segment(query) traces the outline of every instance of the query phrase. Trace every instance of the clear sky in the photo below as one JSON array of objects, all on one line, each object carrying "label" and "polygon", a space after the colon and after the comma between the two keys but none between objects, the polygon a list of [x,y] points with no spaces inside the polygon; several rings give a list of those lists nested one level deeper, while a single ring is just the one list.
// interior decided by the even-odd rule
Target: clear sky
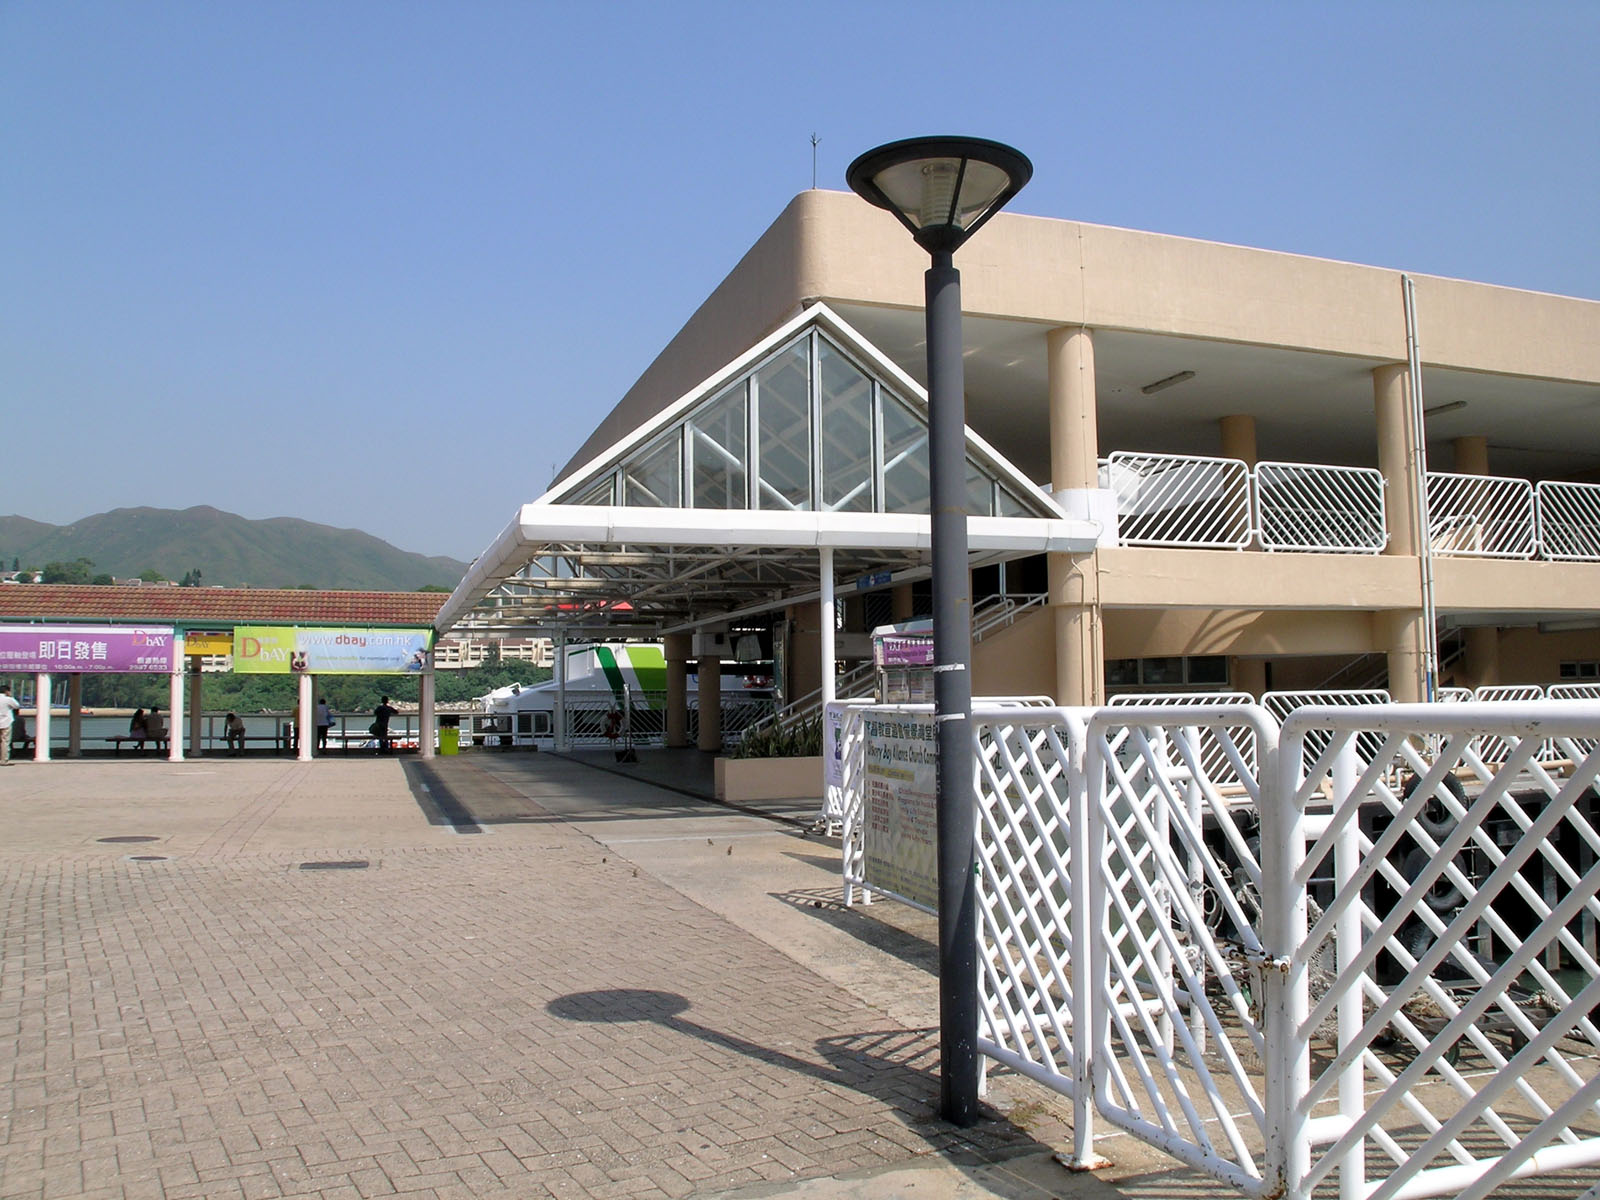
[{"label": "clear sky", "polygon": [[471,559],[536,494],[793,195],[811,185],[814,132],[819,186],[842,189],[847,162],[881,141],[941,132],[1008,141],[1032,157],[1036,176],[1011,209],[1600,299],[1600,3],[1143,3],[697,3],[348,0],[0,0],[0,511],[62,524],[116,506],[209,504],[250,517],[293,516],[370,531],[406,549]]}]

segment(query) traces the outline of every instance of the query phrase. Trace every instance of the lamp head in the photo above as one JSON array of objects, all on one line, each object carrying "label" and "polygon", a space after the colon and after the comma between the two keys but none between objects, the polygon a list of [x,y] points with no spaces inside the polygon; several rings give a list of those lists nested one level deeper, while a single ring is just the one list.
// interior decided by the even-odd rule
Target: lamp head
[{"label": "lamp head", "polygon": [[881,146],[858,157],[846,170],[847,185],[870,203],[893,213],[911,232],[917,242],[931,253],[955,251],[1031,179],[1032,163],[1016,149],[989,140],[963,137],[928,137],[903,140]]}]

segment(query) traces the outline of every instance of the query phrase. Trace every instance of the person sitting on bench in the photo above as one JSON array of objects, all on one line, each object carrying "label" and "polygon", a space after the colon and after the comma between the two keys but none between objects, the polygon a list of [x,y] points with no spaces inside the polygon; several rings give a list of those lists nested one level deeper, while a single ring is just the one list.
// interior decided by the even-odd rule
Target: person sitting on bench
[{"label": "person sitting on bench", "polygon": [[158,708],[152,707],[146,718],[145,727],[146,735],[157,751],[166,749],[168,737],[165,722],[161,715]]},{"label": "person sitting on bench", "polygon": [[141,706],[135,712],[129,722],[128,739],[136,741],[136,748],[142,750],[145,741],[148,737],[147,714]]}]

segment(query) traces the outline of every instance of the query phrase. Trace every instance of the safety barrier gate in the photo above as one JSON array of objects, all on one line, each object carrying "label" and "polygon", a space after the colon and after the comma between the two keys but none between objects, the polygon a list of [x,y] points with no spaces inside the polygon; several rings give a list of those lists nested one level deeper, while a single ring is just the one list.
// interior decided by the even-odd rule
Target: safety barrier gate
[{"label": "safety barrier gate", "polygon": [[[1486,1196],[1511,1177],[1571,1171],[1591,1185],[1600,1174],[1600,820],[1600,704],[1588,700],[1304,708],[1279,721],[1259,706],[1181,704],[1090,709],[975,707],[974,724],[979,821],[981,1052],[1074,1100],[1076,1159],[1094,1163],[1096,1124],[1114,1125],[1251,1196],[1303,1198],[1336,1182],[1342,1197]],[[855,737],[845,806],[860,811],[864,739]],[[1485,761],[1474,746],[1504,747],[1503,761]],[[854,720],[894,708],[854,708]]]}]

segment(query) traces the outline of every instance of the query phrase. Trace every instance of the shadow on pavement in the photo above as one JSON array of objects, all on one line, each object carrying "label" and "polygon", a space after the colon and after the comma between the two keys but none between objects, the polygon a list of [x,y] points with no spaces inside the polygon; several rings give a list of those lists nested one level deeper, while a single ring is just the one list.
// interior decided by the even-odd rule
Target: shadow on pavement
[{"label": "shadow on pavement", "polygon": [[812,1061],[699,1023],[685,1016],[692,1003],[679,993],[648,989],[618,988],[566,994],[550,1001],[545,1009],[558,1019],[603,1024],[646,1022],[728,1049],[753,1061],[812,1078],[821,1084],[850,1090],[879,1100],[935,1151],[955,1163],[989,1163],[1025,1154],[1048,1153],[1050,1149],[988,1106],[980,1104],[981,1120],[970,1128],[960,1129],[944,1121],[937,1113],[938,1029],[900,1029],[843,1034],[818,1040],[815,1046],[823,1061]]},{"label": "shadow on pavement", "polygon": [[938,968],[937,947],[935,943],[906,929],[879,921],[869,908],[862,906],[847,908],[840,901],[840,888],[832,887],[768,893],[772,898],[797,909],[839,931],[936,977]]}]

